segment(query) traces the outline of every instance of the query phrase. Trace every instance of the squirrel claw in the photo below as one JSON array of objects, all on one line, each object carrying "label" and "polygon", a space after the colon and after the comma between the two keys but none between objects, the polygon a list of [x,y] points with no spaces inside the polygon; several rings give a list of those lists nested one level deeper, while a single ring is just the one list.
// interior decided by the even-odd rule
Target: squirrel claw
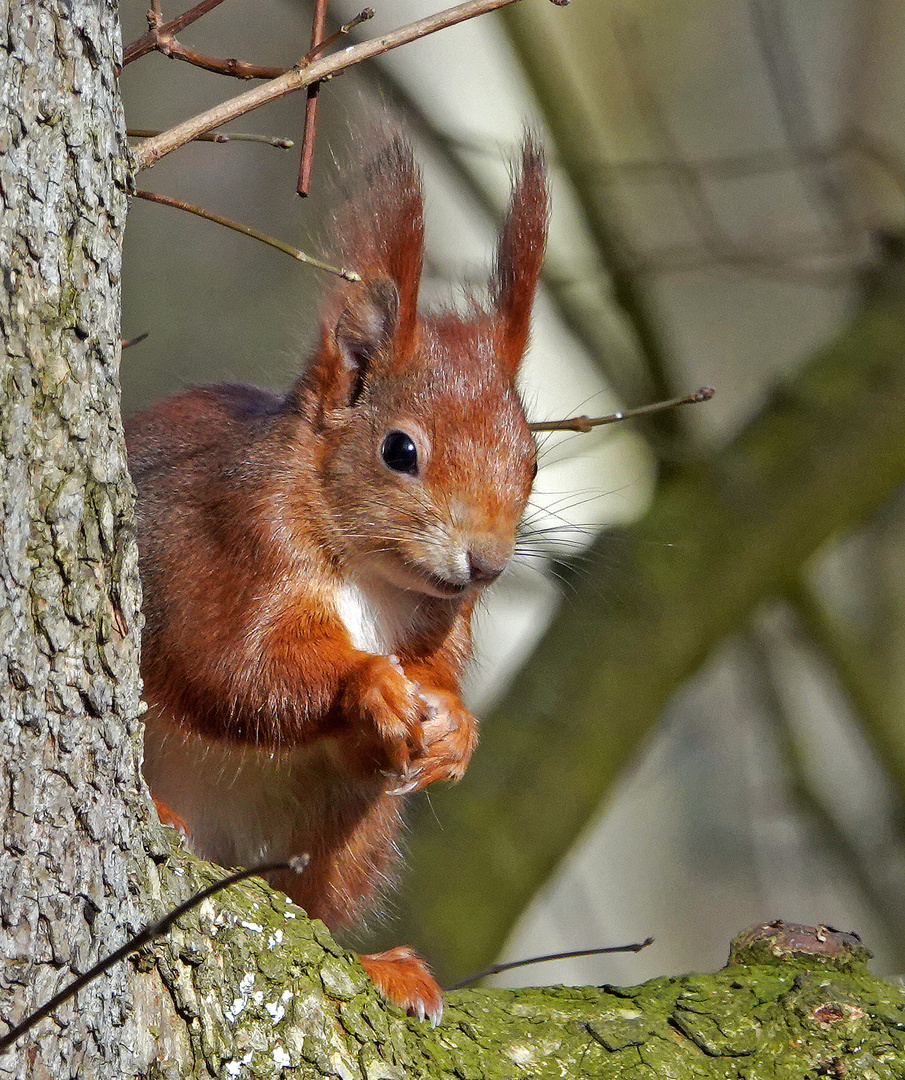
[{"label": "squirrel claw", "polygon": [[422,768],[406,769],[400,774],[391,774],[383,773],[399,781],[396,786],[387,789],[387,793],[391,795],[398,796],[404,795],[413,791],[420,786]]}]

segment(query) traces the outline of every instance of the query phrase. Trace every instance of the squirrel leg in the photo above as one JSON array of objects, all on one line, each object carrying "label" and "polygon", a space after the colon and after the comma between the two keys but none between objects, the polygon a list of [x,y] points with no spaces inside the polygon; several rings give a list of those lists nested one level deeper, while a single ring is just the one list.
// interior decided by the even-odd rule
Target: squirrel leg
[{"label": "squirrel leg", "polygon": [[364,968],[383,996],[390,1002],[405,1010],[411,1016],[429,1020],[432,1026],[436,1026],[442,1017],[443,1009],[442,991],[425,962],[408,946],[401,946],[380,953],[360,955],[360,959]]}]

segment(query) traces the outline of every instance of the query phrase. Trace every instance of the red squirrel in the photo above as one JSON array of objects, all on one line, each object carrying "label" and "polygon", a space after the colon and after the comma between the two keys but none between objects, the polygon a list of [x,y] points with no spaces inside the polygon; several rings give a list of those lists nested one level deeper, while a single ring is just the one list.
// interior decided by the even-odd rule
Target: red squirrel
[{"label": "red squirrel", "polygon": [[[127,422],[128,459],[137,488],[138,535],[145,616],[141,668],[148,707],[144,772],[163,818],[183,829],[191,851],[225,866],[245,866],[307,852],[311,861],[303,875],[279,874],[273,882],[332,931],[356,922],[384,889],[395,861],[404,795],[440,780],[459,780],[476,745],[476,722],[460,700],[459,682],[470,651],[470,618],[479,593],[505,569],[536,470],[536,449],[516,389],[546,237],[547,191],[543,153],[528,137],[497,247],[487,303],[471,299],[464,315],[450,310],[418,315],[417,300],[423,260],[423,203],[419,171],[404,140],[388,137],[364,169],[363,184],[334,222],[338,257],[363,279],[331,286],[321,304],[319,341],[302,374],[285,395],[233,383],[195,388],[153,406]],[[424,962],[404,947],[361,959],[387,998],[435,1024],[442,1013],[442,994]]]}]

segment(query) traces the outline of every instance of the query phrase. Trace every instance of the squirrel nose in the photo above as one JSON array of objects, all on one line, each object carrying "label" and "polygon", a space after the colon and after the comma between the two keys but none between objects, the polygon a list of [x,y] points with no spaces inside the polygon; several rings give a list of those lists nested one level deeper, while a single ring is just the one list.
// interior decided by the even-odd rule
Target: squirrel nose
[{"label": "squirrel nose", "polygon": [[507,560],[492,557],[476,551],[468,550],[468,565],[471,582],[485,584],[495,580],[505,568]]}]

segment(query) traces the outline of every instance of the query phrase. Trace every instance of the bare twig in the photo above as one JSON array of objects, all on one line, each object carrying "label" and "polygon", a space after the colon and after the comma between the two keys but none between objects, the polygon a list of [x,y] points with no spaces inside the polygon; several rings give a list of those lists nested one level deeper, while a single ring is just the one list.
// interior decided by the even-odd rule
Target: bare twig
[{"label": "bare twig", "polygon": [[147,21],[150,32],[159,29],[163,22],[163,18],[160,0],[150,0],[149,7],[147,13]]},{"label": "bare twig", "polygon": [[[181,60],[196,66],[219,74],[242,79],[272,79],[284,73],[287,69],[280,67],[257,65],[231,58],[223,59],[206,54],[181,44],[175,36],[179,18],[163,25],[159,2],[155,2],[148,12],[149,31],[144,37],[125,50],[123,65],[150,51],[157,51],[169,58]],[[189,15],[206,5],[198,5]],[[210,10],[207,6],[196,18]],[[150,47],[146,47],[150,40]]]},{"label": "bare twig", "polygon": [[[307,198],[311,188],[311,168],[314,161],[314,129],[318,116],[318,106],[321,90],[321,82],[312,82],[308,89],[305,105],[305,126],[301,138],[301,154],[298,165],[298,182],[296,189],[303,199]],[[346,35],[355,27],[374,17],[374,8],[366,8],[328,37],[324,38],[324,24],[326,16],[326,0],[315,0],[313,23],[311,29],[311,48],[306,54],[301,66],[309,64],[333,43]]]},{"label": "bare twig", "polygon": [[520,967],[559,960],[606,954],[632,952],[637,953],[653,944],[654,938],[649,936],[644,941],[620,946],[592,948],[544,955],[492,965],[459,981],[453,985],[446,988],[447,992],[457,990],[490,976]]},{"label": "bare twig", "polygon": [[[307,87],[301,152],[297,185],[297,193],[304,198],[309,195],[318,102],[320,86],[320,82],[314,82]],[[324,36],[326,16],[326,0],[314,0],[314,6],[310,49],[306,59],[319,51]]]},{"label": "bare twig", "polygon": [[160,35],[174,35],[221,4],[224,0],[203,0],[181,15],[162,25],[154,25],[155,17],[160,18],[159,4],[153,6],[149,13],[149,32],[126,47],[123,56],[123,66],[159,48]]},{"label": "bare twig", "polygon": [[250,227],[181,200],[136,188],[132,193],[135,197],[176,208],[206,219],[260,241],[285,253],[298,260],[341,277],[348,281],[357,282],[361,280],[360,276],[353,270],[338,268],[305,253],[293,247]]},{"label": "bare twig", "polygon": [[[782,279],[826,284],[845,283],[857,269],[857,253],[853,253],[854,227],[846,232],[843,251],[817,250],[813,255],[828,258],[836,255],[849,257],[845,267],[797,267],[788,265],[786,243],[781,254],[756,251],[727,234],[713,208],[702,181],[706,173],[735,166],[741,176],[766,165],[800,168],[806,164],[815,177],[818,173],[826,180],[825,194],[831,188],[831,162],[845,150],[844,143],[834,148],[834,152],[815,148],[814,133],[808,127],[805,101],[789,102],[789,117],[798,117],[797,126],[789,118],[786,123],[787,134],[797,130],[801,139],[808,137],[807,145],[793,142],[789,149],[737,156],[721,162],[699,163],[685,159],[680,145],[671,128],[644,45],[638,20],[631,18],[614,23],[614,33],[625,58],[625,68],[632,83],[638,104],[654,135],[667,152],[665,163],[638,163],[641,168],[657,167],[670,173],[688,217],[702,242],[672,258],[672,253],[651,255],[636,262],[638,274],[680,272],[713,266],[745,269],[750,273]],[[793,57],[778,49],[776,55],[768,49],[765,57],[772,78],[785,68],[794,69],[797,77],[788,81],[790,97],[803,90]],[[771,0],[759,3],[752,0],[752,8],[777,7]],[[779,69],[771,66],[779,54],[785,56]]]},{"label": "bare twig", "polygon": [[764,63],[780,122],[788,144],[798,159],[804,193],[813,203],[815,193],[820,203],[833,215],[840,231],[851,233],[857,231],[857,222],[853,217],[850,201],[838,175],[831,169],[829,161],[809,161],[797,152],[797,148],[812,145],[816,139],[817,129],[801,61],[794,48],[794,40],[785,6],[776,0],[748,0],[749,19],[756,43]]},{"label": "bare twig", "polygon": [[244,80],[257,79],[273,79],[285,73],[287,69],[283,67],[260,65],[254,64],[234,58],[222,58],[214,57],[183,45],[174,38],[166,39],[162,37],[158,50],[169,58],[180,60],[215,73]]},{"label": "bare twig", "polygon": [[149,336],[149,332],[145,332],[127,340],[122,340],[121,345],[121,349],[123,350],[139,343],[144,340]]},{"label": "bare twig", "polygon": [[[215,143],[223,143],[243,141],[260,143],[283,149],[290,149],[295,145],[293,140],[280,137],[274,137],[251,133],[229,133],[211,132],[199,136],[195,141]],[[151,138],[161,133],[156,130],[142,129],[127,129],[127,136],[137,138]]]},{"label": "bare twig", "polygon": [[639,111],[654,137],[665,150],[671,165],[677,191],[690,220],[708,245],[731,246],[731,241],[719,222],[702,185],[700,175],[693,165],[686,160],[679,141],[674,134],[664,107],[662,94],[658,92],[648,53],[644,46],[640,24],[637,17],[614,20],[613,29],[615,40],[623,55],[623,66],[632,84]]},{"label": "bare twig", "polygon": [[[639,280],[626,260],[626,235],[619,222],[615,199],[592,176],[580,175],[573,186],[585,227],[609,279],[607,294],[629,323],[634,343],[629,350],[593,349],[592,355],[601,355],[601,364],[623,398],[630,392],[641,392],[650,399],[668,398],[677,392],[672,382],[671,352],[660,311],[647,285]],[[547,50],[539,49],[527,21],[511,18],[507,24],[518,56],[532,85],[545,101],[545,121],[560,164],[572,175],[575,169],[587,164],[589,141],[583,129],[581,108],[575,94],[557,91],[550,81],[553,70]],[[665,411],[651,431],[664,470],[671,468],[672,448],[680,437],[676,415]],[[595,320],[577,304],[566,299],[573,312],[572,321],[585,325],[582,337],[600,339],[600,330],[589,326]]]},{"label": "bare twig", "polygon": [[374,8],[367,7],[347,23],[312,47],[305,58],[306,62],[310,62],[323,52],[327,48],[334,44],[358,25],[374,17]]},{"label": "bare twig", "polygon": [[597,427],[619,422],[623,420],[653,413],[687,404],[692,404],[710,400],[716,391],[710,387],[702,387],[689,395],[647,405],[597,418],[591,418],[587,416],[580,416],[558,421],[536,422],[529,424],[530,429],[535,432],[570,431],[585,433]]},{"label": "bare twig", "polygon": [[183,915],[209,897],[227,887],[253,876],[260,876],[274,871],[288,869],[301,874],[309,862],[309,855],[301,855],[286,861],[260,865],[242,870],[223,878],[199,891],[187,900],[173,909],[161,920],[146,927],[116,950],[71,982],[55,996],[0,1038],[0,1053],[5,1052],[24,1034],[97,977],[128,955],[162,935]]},{"label": "bare twig", "polygon": [[[785,147],[746,151],[710,157],[694,157],[677,161],[671,158],[638,158],[607,160],[595,155],[575,159],[573,167],[582,177],[587,176],[607,184],[620,183],[636,175],[662,174],[669,178],[676,173],[689,171],[717,179],[742,178],[763,173],[770,174],[792,169],[802,159],[820,163],[837,160],[845,155],[858,152],[862,139],[872,138],[857,129],[840,131],[820,142],[793,149]],[[499,141],[490,137],[469,136],[435,133],[433,138],[447,148],[497,158],[499,153]],[[401,92],[391,85],[391,93],[395,96]],[[389,81],[385,73],[380,73],[381,82]]]},{"label": "bare twig", "polygon": [[[715,157],[694,158],[681,162],[679,168],[692,170],[697,174],[716,179],[729,179],[781,172],[793,168],[800,161],[823,163],[836,159],[848,152],[850,139],[843,134],[829,139],[824,143],[816,143],[791,150],[785,147],[741,152]],[[589,159],[584,163],[578,163],[578,168],[607,183],[616,182],[634,174],[673,174],[678,170],[675,160],[651,158],[607,162]]]},{"label": "bare twig", "polygon": [[[326,10],[326,0],[316,0],[312,26],[311,47],[299,67],[309,64],[328,47],[350,32],[353,28],[373,17],[374,13],[373,8],[366,8],[331,35],[324,37]],[[309,85],[307,93],[301,155],[297,188],[297,193],[303,197],[307,197],[310,187],[317,108],[319,98],[320,82]]]},{"label": "bare twig", "polygon": [[851,280],[852,275],[863,268],[866,255],[853,250],[845,239],[836,244],[814,242],[806,235],[793,240],[774,251],[738,246],[732,251],[721,251],[708,248],[700,249],[694,245],[676,245],[670,248],[642,253],[630,253],[628,263],[638,275],[683,273],[714,269],[724,269],[757,276],[819,284],[840,284]]},{"label": "bare twig", "polygon": [[254,88],[184,121],[167,131],[138,145],[133,153],[137,171],[149,167],[162,157],[200,135],[280,97],[339,74],[357,64],[438,31],[514,3],[519,0],[468,0],[456,6],[383,35],[349,47],[329,56],[316,59],[305,68],[295,68],[268,83]]},{"label": "bare twig", "polygon": [[[769,732],[781,758],[782,779],[804,827],[815,833],[830,856],[853,872],[852,879],[884,924],[890,941],[895,943],[897,969],[905,960],[901,946],[902,914],[899,893],[884,872],[892,858],[901,857],[901,836],[892,835],[891,823],[873,822],[869,832],[854,833],[838,806],[827,805],[826,795],[812,778],[819,773],[810,742],[803,742],[795,729],[792,713],[779,689],[787,680],[777,672],[776,655],[787,651],[790,637],[762,624],[741,639],[750,653],[750,672],[753,677],[755,694],[760,697],[764,715],[773,730]],[[801,575],[793,581],[787,596],[797,622],[791,634],[804,636],[803,645],[821,659],[833,662],[832,654],[824,653],[823,642],[818,638],[810,638],[809,615],[816,612],[813,595],[807,595],[804,612],[797,608],[797,598],[810,592]],[[763,816],[775,817],[778,809],[772,805],[760,809]],[[878,756],[874,763],[884,770],[887,762]],[[861,703],[853,697],[850,703],[857,712]],[[843,692],[849,691],[843,674],[841,681]],[[834,665],[833,678],[839,674]]]}]

